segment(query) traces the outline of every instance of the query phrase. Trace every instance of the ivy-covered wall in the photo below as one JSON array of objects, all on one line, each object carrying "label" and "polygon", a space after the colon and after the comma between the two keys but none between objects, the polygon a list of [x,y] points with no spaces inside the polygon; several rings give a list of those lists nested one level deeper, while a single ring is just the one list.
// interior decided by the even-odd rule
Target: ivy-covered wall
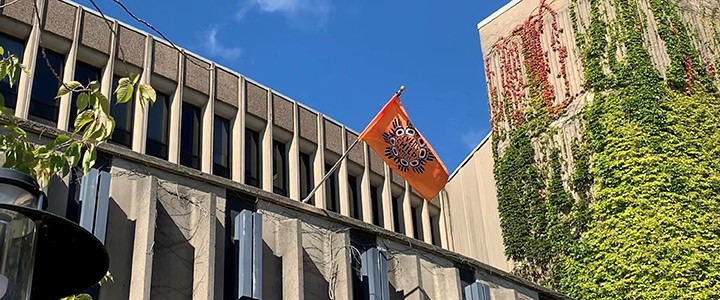
[{"label": "ivy-covered wall", "polygon": [[[538,3],[537,8],[506,35],[484,49],[493,130],[494,170],[506,256],[516,262],[514,272],[526,278],[551,287],[578,299],[720,299],[720,102],[715,67],[720,57],[720,20],[717,13],[720,2],[692,0],[569,0],[563,11],[573,24],[567,29],[557,24],[564,14],[556,12],[558,0],[549,4],[542,0],[523,0]],[[582,71],[582,88],[573,94],[573,83],[567,76],[578,66]],[[568,127],[574,128],[575,134],[567,136]]]}]

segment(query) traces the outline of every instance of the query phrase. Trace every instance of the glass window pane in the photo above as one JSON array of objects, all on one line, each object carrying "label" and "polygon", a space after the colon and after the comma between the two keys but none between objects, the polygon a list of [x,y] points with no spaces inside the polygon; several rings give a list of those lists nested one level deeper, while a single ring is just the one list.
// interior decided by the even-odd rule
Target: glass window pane
[{"label": "glass window pane", "polygon": [[125,146],[131,147],[132,141],[133,114],[134,102],[134,98],[131,98],[127,103],[117,103],[117,98],[114,92],[117,88],[120,77],[116,75],[113,79],[112,92],[110,96],[111,105],[110,106],[110,112],[116,123],[115,129],[111,138],[111,141],[118,143]]},{"label": "glass window pane", "polygon": [[166,160],[168,151],[167,146],[168,141],[169,107],[169,96],[157,92],[156,101],[152,104],[150,104],[148,115],[146,154],[158,157]]},{"label": "glass window pane", "polygon": [[356,176],[348,175],[348,180],[349,194],[352,212],[351,210],[351,217],[361,220],[362,218],[361,200],[359,190],[359,181]]},{"label": "glass window pane", "polygon": [[286,149],[285,144],[275,141],[273,141],[273,189],[274,193],[281,195],[286,196],[288,195],[287,190],[287,153]]},{"label": "glass window pane", "polygon": [[[327,180],[325,185],[326,193],[325,198],[326,196],[326,209],[336,212],[339,212],[339,197],[338,180],[337,169]],[[327,173],[334,166],[327,164],[325,166],[325,172]]]},{"label": "glass window pane", "polygon": [[213,174],[229,178],[231,174],[231,165],[230,161],[231,153],[230,128],[230,121],[221,117],[216,115],[214,121],[213,155]]},{"label": "glass window pane", "polygon": [[370,191],[372,207],[373,220],[373,224],[380,226],[383,226],[383,218],[382,209],[383,209],[381,201],[382,197],[381,190],[379,187],[371,185]]},{"label": "glass window pane", "polygon": [[[304,199],[314,187],[314,181],[312,168],[311,155],[300,152],[300,158],[300,193],[301,199]],[[309,199],[307,203],[314,205],[314,196]]]},{"label": "glass window pane", "polygon": [[201,108],[186,102],[183,102],[182,108],[181,125],[181,139],[180,164],[196,169],[200,169],[200,161],[201,127]]},{"label": "glass window pane", "polygon": [[[4,47],[5,53],[3,57],[8,57],[12,55],[18,58],[22,62],[24,51],[24,42],[21,41],[12,37],[0,34],[0,46]],[[13,110],[16,106],[18,87],[18,81],[14,82],[11,88],[9,78],[5,77],[0,82],[0,93],[4,96],[5,107]],[[21,70],[19,67],[16,71],[16,78],[19,78]]]},{"label": "glass window pane", "polygon": [[61,84],[60,80],[56,76],[63,74],[65,56],[45,48],[45,56],[43,56],[43,52],[41,48],[38,52],[36,66],[33,76],[34,76],[29,111],[30,120],[31,119],[55,126],[57,124],[59,109],[59,101],[54,99]]},{"label": "glass window pane", "polygon": [[261,169],[260,158],[261,153],[260,146],[259,133],[246,128],[245,137],[245,183],[252,186],[260,187],[260,179]]},{"label": "glass window pane", "polygon": [[[74,80],[79,82],[86,87],[91,81],[98,81],[98,87],[100,87],[101,70],[91,65],[78,61],[76,63]],[[74,125],[77,114],[77,101],[78,93],[72,93],[70,113],[69,112],[68,127],[70,130],[74,130]]]}]

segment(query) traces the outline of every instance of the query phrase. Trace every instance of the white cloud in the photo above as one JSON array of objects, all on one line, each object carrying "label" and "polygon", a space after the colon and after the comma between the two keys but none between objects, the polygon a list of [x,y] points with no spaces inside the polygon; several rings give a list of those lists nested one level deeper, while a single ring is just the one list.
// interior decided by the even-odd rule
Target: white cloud
[{"label": "white cloud", "polygon": [[470,149],[474,149],[480,142],[484,136],[483,132],[472,129],[468,129],[470,130],[461,134],[460,138],[465,145]]},{"label": "white cloud", "polygon": [[211,56],[218,57],[229,60],[235,60],[239,58],[242,54],[242,49],[238,47],[229,47],[221,44],[217,37],[218,29],[214,28],[207,32],[206,40],[204,46]]},{"label": "white cloud", "polygon": [[238,19],[243,18],[249,11],[256,10],[265,13],[274,13],[281,14],[292,21],[301,21],[306,22],[311,21],[318,26],[323,25],[331,9],[331,0],[243,0],[243,4],[237,14]]}]

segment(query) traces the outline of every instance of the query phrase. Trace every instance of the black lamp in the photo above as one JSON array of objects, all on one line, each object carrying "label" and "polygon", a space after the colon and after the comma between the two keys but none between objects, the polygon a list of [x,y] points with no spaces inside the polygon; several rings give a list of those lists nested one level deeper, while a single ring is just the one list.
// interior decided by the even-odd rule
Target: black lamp
[{"label": "black lamp", "polygon": [[46,205],[46,197],[35,180],[27,175],[12,169],[0,168],[0,299],[20,299],[43,300],[57,299],[83,292],[97,283],[105,276],[109,267],[109,256],[103,244],[92,234],[77,224],[57,215],[44,211]]}]

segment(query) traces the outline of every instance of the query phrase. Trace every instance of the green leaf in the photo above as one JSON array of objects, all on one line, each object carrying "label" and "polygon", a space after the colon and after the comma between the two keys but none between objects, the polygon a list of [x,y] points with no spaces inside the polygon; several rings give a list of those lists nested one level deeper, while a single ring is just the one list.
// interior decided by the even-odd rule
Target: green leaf
[{"label": "green leaf", "polygon": [[138,83],[139,78],[139,74],[129,74],[129,76],[128,76],[130,81],[133,86]]},{"label": "green leaf", "polygon": [[74,127],[75,125],[75,133],[77,133],[81,131],[83,127],[94,120],[94,115],[92,111],[90,110],[85,110],[77,116],[75,122]]},{"label": "green leaf", "polygon": [[156,93],[154,89],[149,85],[148,84],[141,83],[138,88],[142,99],[151,103],[155,103],[154,102],[156,98]]},{"label": "green leaf", "polygon": [[93,166],[94,166],[96,159],[96,155],[95,146],[91,144],[85,151],[83,155],[83,170],[86,175]]},{"label": "green leaf", "polygon": [[121,78],[118,83],[118,87],[117,87],[115,92],[117,101],[117,103],[124,103],[128,102],[131,98],[134,90],[133,84],[129,78]]},{"label": "green leaf", "polygon": [[58,146],[66,143],[71,140],[71,137],[67,135],[63,134],[61,134],[57,136],[54,142],[55,146]]},{"label": "green leaf", "polygon": [[76,81],[72,81],[65,83],[60,86],[60,87],[57,94],[56,99],[61,97],[69,93],[82,86],[80,82]]},{"label": "green leaf", "polygon": [[75,142],[70,145],[65,151],[65,155],[67,159],[70,166],[76,166],[78,163],[80,159],[81,149],[81,143],[77,142]]},{"label": "green leaf", "polygon": [[0,94],[0,108],[5,108],[4,97],[1,92]]},{"label": "green leaf", "polygon": [[3,55],[4,55],[5,51],[4,53],[4,49],[1,45],[0,47],[0,56]]},{"label": "green leaf", "polygon": [[24,130],[17,126],[13,126],[12,130],[17,134],[18,134],[19,137],[23,138],[23,139],[27,137],[27,133]]},{"label": "green leaf", "polygon": [[76,105],[77,103],[77,112],[79,113],[83,111],[88,107],[89,101],[89,96],[87,93],[83,92],[78,95]]},{"label": "green leaf", "polygon": [[10,60],[6,58],[1,60],[0,61],[0,80],[4,79],[7,75],[8,70],[10,62]]}]

